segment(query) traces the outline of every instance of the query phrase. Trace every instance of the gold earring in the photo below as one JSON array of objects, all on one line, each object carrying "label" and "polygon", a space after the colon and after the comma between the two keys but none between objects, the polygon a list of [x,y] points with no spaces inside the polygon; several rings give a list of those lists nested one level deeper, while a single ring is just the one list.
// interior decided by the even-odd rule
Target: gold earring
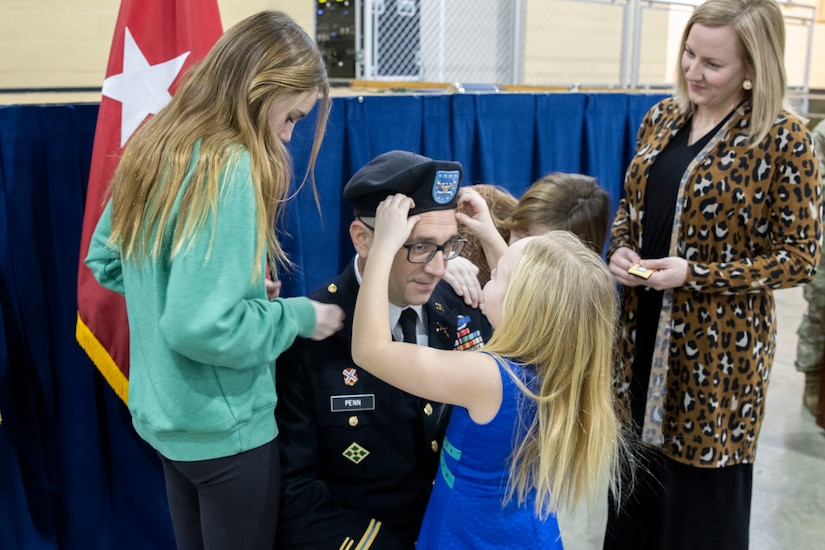
[{"label": "gold earring", "polygon": [[742,88],[747,91],[748,91],[752,90],[753,86],[752,81],[749,79],[745,79],[742,85]]}]

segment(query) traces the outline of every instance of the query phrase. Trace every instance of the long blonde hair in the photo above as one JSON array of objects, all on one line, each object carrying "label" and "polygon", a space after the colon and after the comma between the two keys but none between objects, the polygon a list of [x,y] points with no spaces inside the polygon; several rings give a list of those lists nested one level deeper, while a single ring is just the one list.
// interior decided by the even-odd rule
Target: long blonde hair
[{"label": "long blonde hair", "polygon": [[533,366],[538,377],[537,393],[532,392],[511,372],[524,393],[536,401],[536,415],[523,420],[527,427],[525,437],[516,444],[511,460],[508,500],[516,496],[519,503],[524,503],[530,489],[536,489],[536,512],[541,518],[562,506],[571,506],[582,499],[597,497],[606,480],[611,490],[618,494],[620,482],[620,468],[625,442],[612,381],[612,370],[617,314],[617,298],[614,282],[602,259],[571,232],[556,230],[534,238],[525,247],[513,271],[503,299],[502,318],[484,351]]},{"label": "long blonde hair", "polygon": [[[285,265],[290,264],[277,239],[274,228],[290,191],[291,159],[285,146],[271,131],[267,116],[273,103],[294,101],[302,94],[316,91],[321,95],[316,130],[307,174],[315,194],[314,167],[326,126],[330,104],[328,78],[322,55],[313,40],[289,17],[279,12],[265,11],[249,17],[235,25],[222,36],[202,61],[192,68],[170,103],[138,130],[127,145],[112,181],[112,242],[119,244],[124,258],[157,260],[163,252],[163,241],[172,237],[171,257],[185,249],[195,235],[204,230],[208,215],[215,212],[220,191],[218,183],[220,172],[234,169],[243,150],[248,151],[256,197],[257,250],[267,249],[268,257]],[[172,224],[173,208],[189,170],[193,173],[181,199],[178,221]],[[199,154],[195,165],[191,166],[195,148],[199,143]]]},{"label": "long blonde hair", "polygon": [[[698,24],[709,27],[722,27],[730,25],[739,39],[746,66],[754,72],[751,91],[744,91],[752,106],[749,142],[753,148],[767,135],[783,107],[787,84],[784,61],[785,39],[784,20],[779,6],[775,0],[708,0],[694,9],[683,32],[679,52],[679,60],[684,53],[687,39],[693,25]],[[688,84],[681,67],[677,66],[676,98],[682,112],[691,112],[693,108],[688,96]]]}]

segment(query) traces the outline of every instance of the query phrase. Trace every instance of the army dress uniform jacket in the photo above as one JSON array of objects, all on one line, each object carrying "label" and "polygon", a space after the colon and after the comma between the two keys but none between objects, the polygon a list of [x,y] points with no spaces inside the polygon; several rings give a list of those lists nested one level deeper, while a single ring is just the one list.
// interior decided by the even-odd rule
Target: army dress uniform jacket
[{"label": "army dress uniform jacket", "polygon": [[[351,359],[352,319],[359,285],[353,263],[327,286],[314,292],[310,297],[321,302],[338,304],[346,312],[344,328],[321,343],[301,338],[276,362],[278,401],[276,409],[282,468],[278,548],[356,549],[361,548],[414,548],[437,468],[441,444],[450,414],[449,406],[419,398],[388,385],[354,364]],[[444,349],[473,349],[489,338],[492,329],[481,312],[468,306],[442,280],[425,306],[430,347]]]}]

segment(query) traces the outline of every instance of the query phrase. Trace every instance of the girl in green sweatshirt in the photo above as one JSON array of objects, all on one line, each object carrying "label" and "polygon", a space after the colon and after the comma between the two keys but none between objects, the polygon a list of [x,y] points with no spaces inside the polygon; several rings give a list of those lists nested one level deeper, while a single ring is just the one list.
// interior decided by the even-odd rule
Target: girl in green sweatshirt
[{"label": "girl in green sweatshirt", "polygon": [[340,328],[344,316],[340,308],[301,298],[268,300],[265,283],[267,259],[289,263],[273,232],[279,208],[288,195],[291,160],[283,142],[289,142],[294,125],[320,102],[308,176],[310,180],[325,129],[330,104],[328,79],[322,55],[310,37],[292,20],[278,12],[260,12],[227,31],[198,66],[193,68],[170,103],[136,132],[125,149],[111,184],[111,198],[94,232],[86,262],[102,286],[125,295],[130,334],[130,383],[128,403],[136,432],[160,453],[178,548],[270,548],[274,545],[279,491],[279,464],[274,413],[276,395],[272,370],[275,359],[299,336],[322,340]]}]

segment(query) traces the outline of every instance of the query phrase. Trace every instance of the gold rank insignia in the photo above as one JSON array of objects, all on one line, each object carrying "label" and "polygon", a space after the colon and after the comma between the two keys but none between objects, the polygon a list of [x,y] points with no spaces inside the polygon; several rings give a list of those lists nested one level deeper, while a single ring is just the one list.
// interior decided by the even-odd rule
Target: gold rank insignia
[{"label": "gold rank insignia", "polygon": [[355,441],[341,454],[345,457],[354,463],[358,464],[365,459],[368,454],[370,454],[369,451],[359,445]]},{"label": "gold rank insignia", "polygon": [[337,292],[337,285],[336,285],[333,283],[332,283],[328,285],[327,289],[329,293],[334,294]]},{"label": "gold rank insignia", "polygon": [[445,310],[444,306],[440,303],[436,302],[434,305],[436,310],[442,312]]},{"label": "gold rank insignia", "polygon": [[436,333],[440,333],[439,332],[444,334],[444,336],[449,336],[449,327],[445,325],[440,322],[437,322],[436,327]]}]

